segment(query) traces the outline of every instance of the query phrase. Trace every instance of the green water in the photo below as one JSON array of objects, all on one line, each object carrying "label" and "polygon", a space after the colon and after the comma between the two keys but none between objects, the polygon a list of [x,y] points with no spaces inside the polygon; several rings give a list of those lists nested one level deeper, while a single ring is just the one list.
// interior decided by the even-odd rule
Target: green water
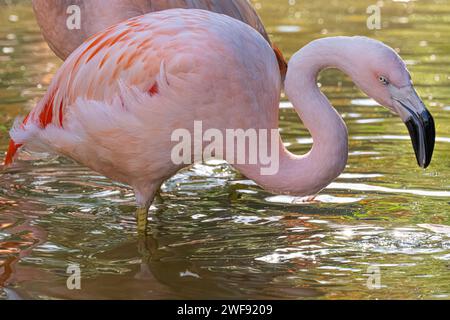
[{"label": "green water", "polygon": [[[163,200],[152,208],[150,234],[147,239],[137,239],[133,214],[135,209],[132,191],[64,158],[40,160],[39,155],[24,154],[15,167],[0,173],[0,299],[95,298],[143,299],[166,298],[287,298],[291,299],[400,298],[448,299],[450,295],[450,75],[450,1],[384,1],[382,11],[382,29],[374,31],[366,27],[366,8],[376,1],[314,1],[260,0],[254,2],[274,40],[288,57],[311,40],[324,36],[359,34],[377,38],[398,49],[408,65],[418,91],[435,117],[438,135],[433,164],[425,171],[417,167],[406,129],[399,119],[365,97],[342,73],[332,70],[322,73],[320,82],[324,91],[346,120],[350,135],[350,158],[345,172],[312,203],[301,203],[295,198],[277,196],[264,191],[224,164],[198,165],[173,177],[163,187]],[[6,151],[8,141],[8,130],[16,116],[23,115],[42,97],[53,75],[61,63],[46,46],[35,23],[29,1],[0,1],[0,151]],[[312,146],[309,137],[289,103],[283,103],[280,115],[283,136],[291,151],[304,154]],[[81,272],[81,290],[69,290],[66,284],[69,274],[65,273],[70,264],[79,264]],[[372,270],[380,271],[380,286],[367,286]]]}]

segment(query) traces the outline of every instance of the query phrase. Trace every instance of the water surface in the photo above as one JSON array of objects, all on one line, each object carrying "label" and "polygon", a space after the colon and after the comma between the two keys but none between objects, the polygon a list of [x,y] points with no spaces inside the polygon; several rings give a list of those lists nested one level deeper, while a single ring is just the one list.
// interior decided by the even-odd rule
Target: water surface
[{"label": "water surface", "polygon": [[[146,239],[137,239],[134,220],[134,197],[132,191],[64,158],[43,159],[38,155],[23,154],[15,167],[0,173],[0,299],[48,299],[93,298],[97,299],[214,298],[361,299],[383,298],[430,299],[448,299],[450,294],[450,125],[450,43],[450,1],[384,1],[382,9],[382,29],[373,31],[366,28],[366,9],[374,1],[310,1],[260,0],[254,2],[274,40],[288,57],[311,40],[325,36],[360,34],[376,38],[396,48],[407,62],[418,91],[435,117],[438,135],[433,164],[425,171],[417,167],[406,128],[399,119],[363,95],[344,74],[334,70],[323,72],[319,80],[324,91],[345,119],[350,133],[350,158],[345,172],[312,202],[265,192],[223,163],[199,165],[178,174],[163,186],[162,201],[152,207],[150,234]],[[28,1],[0,1],[0,151],[6,151],[8,141],[8,130],[16,116],[23,115],[43,96],[60,62],[47,47],[41,36]],[[299,154],[308,152],[312,141],[289,103],[283,100],[280,111],[282,134],[290,150]],[[70,264],[79,264],[82,274],[82,290],[68,290],[66,269]],[[381,273],[380,288],[368,286],[369,275],[375,270]]]}]

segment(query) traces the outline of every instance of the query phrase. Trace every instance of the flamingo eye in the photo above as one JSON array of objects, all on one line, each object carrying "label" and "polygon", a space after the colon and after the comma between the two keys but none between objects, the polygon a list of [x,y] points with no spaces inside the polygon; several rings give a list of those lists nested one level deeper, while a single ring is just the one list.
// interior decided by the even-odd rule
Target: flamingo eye
[{"label": "flamingo eye", "polygon": [[379,79],[379,80],[382,84],[387,85],[389,84],[389,80],[385,77],[384,76],[380,76]]}]

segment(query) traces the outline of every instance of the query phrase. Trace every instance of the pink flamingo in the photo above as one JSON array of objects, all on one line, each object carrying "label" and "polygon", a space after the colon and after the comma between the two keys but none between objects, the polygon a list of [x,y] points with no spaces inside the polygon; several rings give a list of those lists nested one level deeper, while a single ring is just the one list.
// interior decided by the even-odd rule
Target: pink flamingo
[{"label": "pink flamingo", "polygon": [[[48,150],[70,157],[104,175],[130,185],[134,189],[138,206],[137,217],[139,231],[145,230],[149,207],[161,183],[187,165],[175,165],[171,160],[171,150],[175,143],[171,141],[171,135],[178,127],[193,130],[193,121],[202,120],[204,128],[233,129],[278,129],[278,110],[282,83],[276,56],[267,41],[254,28],[227,16],[201,10],[172,9],[137,17],[113,26],[95,35],[72,53],[55,76],[45,96],[22,122],[17,121],[10,133],[12,138],[5,162],[10,165],[18,148],[23,145],[32,150]],[[348,155],[348,135],[345,123],[316,85],[316,76],[323,68],[336,67],[348,74],[363,91],[401,117],[409,129],[419,165],[427,168],[432,156],[435,135],[433,119],[413,88],[410,75],[404,63],[395,51],[380,42],[363,37],[332,37],[313,41],[291,57],[285,83],[285,90],[300,118],[313,137],[314,143],[310,152],[301,156],[292,154],[279,143],[279,172],[274,175],[262,175],[260,170],[263,165],[259,160],[256,164],[235,164],[235,168],[267,190],[303,196],[314,195],[330,183],[344,170]]]}]

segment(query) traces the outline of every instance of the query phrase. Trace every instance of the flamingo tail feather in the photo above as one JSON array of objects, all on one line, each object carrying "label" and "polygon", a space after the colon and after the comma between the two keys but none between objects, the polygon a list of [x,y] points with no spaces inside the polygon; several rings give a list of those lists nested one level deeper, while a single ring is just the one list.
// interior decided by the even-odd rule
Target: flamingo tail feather
[{"label": "flamingo tail feather", "polygon": [[7,166],[12,164],[14,160],[14,157],[18,150],[22,145],[23,144],[17,144],[11,139],[9,143],[8,152],[7,150],[6,156],[4,161],[4,165]]}]

